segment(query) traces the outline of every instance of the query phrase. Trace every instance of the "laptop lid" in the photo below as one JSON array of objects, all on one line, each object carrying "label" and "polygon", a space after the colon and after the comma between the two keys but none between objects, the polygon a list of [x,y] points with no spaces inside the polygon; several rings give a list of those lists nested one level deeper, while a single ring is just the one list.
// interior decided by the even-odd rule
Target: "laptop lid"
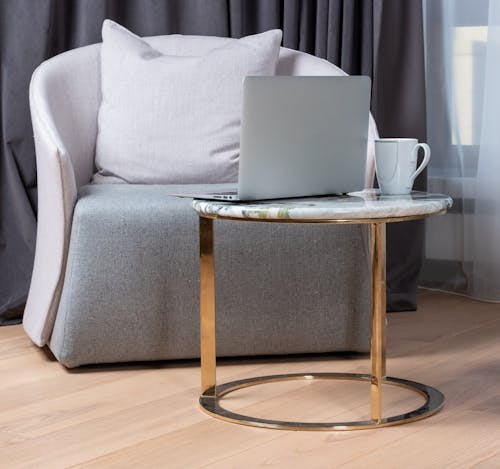
[{"label": "laptop lid", "polygon": [[246,77],[244,83],[242,123],[239,168],[238,197],[244,200],[308,196],[350,192],[364,189],[370,98],[370,78],[363,76],[274,76],[270,77]]}]

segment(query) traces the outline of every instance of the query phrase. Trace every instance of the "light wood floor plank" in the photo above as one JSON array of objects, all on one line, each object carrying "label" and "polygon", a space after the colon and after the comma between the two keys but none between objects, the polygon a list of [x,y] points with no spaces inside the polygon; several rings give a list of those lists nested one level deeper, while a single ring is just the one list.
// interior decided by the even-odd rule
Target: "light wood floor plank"
[{"label": "light wood floor plank", "polygon": [[[481,338],[498,337],[500,333],[500,321],[495,320],[496,330],[488,325],[486,331],[474,330],[456,336],[447,341],[449,346],[464,345],[456,358],[457,364],[450,367],[447,375],[443,373],[441,360],[415,367],[424,382],[436,380],[449,399],[445,411],[427,420],[410,425],[371,431],[326,434],[247,429],[258,434],[263,432],[279,434],[268,441],[234,454],[234,448],[239,446],[239,441],[233,441],[238,435],[219,433],[210,436],[209,441],[205,440],[206,434],[196,432],[194,428],[187,429],[140,443],[135,447],[95,460],[96,467],[121,467],[130,463],[131,467],[140,462],[139,458],[155,467],[168,454],[172,461],[189,461],[194,447],[199,447],[208,459],[213,446],[218,448],[219,460],[207,461],[209,467],[239,467],[252,460],[252,467],[336,467],[345,463],[354,467],[377,467],[379,462],[370,464],[370,456],[380,448],[384,448],[381,458],[385,464],[395,461],[393,467],[402,467],[400,455],[413,451],[414,442],[426,438],[418,437],[419,433],[429,429],[427,434],[430,457],[426,461],[427,467],[446,467],[441,464],[448,460],[459,464],[463,456],[465,462],[473,462],[499,445],[500,418],[496,416],[482,428],[479,421],[486,416],[469,411],[482,403],[490,401],[498,394],[498,375],[489,371],[495,357],[485,360],[485,366],[466,379],[463,387],[455,387],[461,376],[461,365],[480,363],[488,349],[477,342]],[[410,459],[405,467],[424,467],[425,450],[421,457]],[[468,443],[472,434],[479,442],[479,453]],[[467,458],[455,449],[463,446],[468,449]],[[453,440],[450,453],[446,441],[448,433]],[[321,412],[320,408],[308,405],[310,412]],[[471,418],[471,429],[466,424],[467,418]],[[286,397],[282,396],[276,402],[277,406]],[[257,402],[250,411],[260,407]],[[461,424],[459,429],[454,428],[457,422]],[[178,438],[186,442],[179,445]],[[478,384],[483,391],[478,394]],[[331,466],[327,461],[332,457]]]},{"label": "light wood floor plank", "polygon": [[[203,414],[198,408],[199,368],[196,362],[171,362],[93,367],[67,371],[49,355],[31,344],[19,325],[0,329],[0,467],[106,467],[233,468],[237,467],[318,468],[342,467],[427,468],[465,467],[500,468],[500,305],[482,303],[456,296],[426,291],[420,291],[418,313],[389,314],[388,345],[388,374],[432,384],[446,394],[446,409],[430,419],[403,426],[357,432],[291,432],[250,428],[217,421]],[[319,381],[286,383],[250,388],[228,396],[226,406],[234,410],[276,418],[327,419],[353,419],[368,413],[367,392],[361,383],[336,383]],[[218,380],[223,381],[265,374],[308,371],[368,372],[368,356],[353,354],[295,358],[285,357],[223,361],[218,369]],[[415,407],[421,398],[403,390],[385,390],[384,408],[392,413]]]}]

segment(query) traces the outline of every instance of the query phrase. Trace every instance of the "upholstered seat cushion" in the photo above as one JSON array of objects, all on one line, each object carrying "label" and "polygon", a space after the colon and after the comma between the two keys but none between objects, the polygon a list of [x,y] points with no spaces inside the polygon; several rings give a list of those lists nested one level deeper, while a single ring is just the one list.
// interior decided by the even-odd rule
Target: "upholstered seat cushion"
[{"label": "upholstered seat cushion", "polygon": [[[190,358],[199,356],[198,219],[190,200],[169,196],[181,190],[218,190],[222,187],[105,184],[82,186],[75,209],[64,286],[50,345],[57,358],[68,367],[91,363],[165,359]],[[218,333],[218,352],[220,356],[342,351],[368,351],[370,335],[369,300],[370,277],[364,226],[332,226],[273,225],[254,223],[216,222],[216,258]]]}]

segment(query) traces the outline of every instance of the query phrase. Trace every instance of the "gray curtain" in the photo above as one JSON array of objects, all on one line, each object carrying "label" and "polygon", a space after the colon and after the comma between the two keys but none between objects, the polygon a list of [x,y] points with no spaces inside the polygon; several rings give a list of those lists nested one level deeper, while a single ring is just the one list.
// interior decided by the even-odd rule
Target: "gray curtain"
[{"label": "gray curtain", "polygon": [[[28,291],[34,252],[36,229],[36,176],[35,157],[28,103],[28,84],[34,68],[44,60],[65,50],[101,41],[100,30],[103,18],[111,18],[140,35],[156,35],[174,33],[239,37],[279,27],[284,31],[283,45],[323,57],[338,65],[350,74],[363,74],[371,76],[373,81],[373,110],[382,136],[411,136],[425,139],[421,8],[419,0],[245,0],[1,0],[0,5],[0,51],[1,55],[0,104],[0,324],[15,321],[20,315]],[[421,225],[402,225],[390,227],[388,233],[388,302],[390,310],[415,309],[416,280],[420,269],[423,233]]]},{"label": "gray curtain", "polygon": [[[372,107],[381,137],[406,137],[417,138],[421,141],[426,141],[425,72],[424,63],[422,7],[420,0],[384,0],[376,60]],[[387,228],[387,303],[389,311],[416,310],[416,293],[424,252],[424,221],[389,224]],[[415,190],[427,190],[427,174],[425,170],[417,179],[414,186]]]}]

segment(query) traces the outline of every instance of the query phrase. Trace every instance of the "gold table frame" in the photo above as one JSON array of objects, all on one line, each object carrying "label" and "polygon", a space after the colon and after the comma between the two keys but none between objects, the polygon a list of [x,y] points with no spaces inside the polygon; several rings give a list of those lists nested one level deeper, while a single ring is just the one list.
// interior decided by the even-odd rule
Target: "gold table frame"
[{"label": "gold table frame", "polygon": [[[429,215],[423,215],[381,219],[311,220],[285,219],[249,219],[215,215],[199,214],[200,268],[200,330],[201,352],[201,394],[199,400],[202,409],[213,417],[234,423],[259,427],[290,430],[355,430],[375,428],[407,423],[429,417],[439,411],[444,405],[444,395],[435,388],[417,382],[386,376],[386,223],[419,219]],[[370,357],[371,363],[371,374],[339,373],[298,373],[263,376],[234,381],[216,386],[216,328],[214,246],[214,223],[215,218],[245,222],[288,223],[331,224],[366,224],[370,225],[371,287],[372,309],[371,314],[372,328]],[[340,422],[302,422],[265,419],[236,413],[222,407],[221,400],[228,393],[251,386],[284,380],[311,380],[314,379],[345,380],[365,381],[370,383],[371,420]],[[415,410],[402,414],[386,417],[382,417],[382,384],[394,385],[412,390],[425,398],[425,403]],[[443,214],[447,210],[443,210],[432,215]]]}]

